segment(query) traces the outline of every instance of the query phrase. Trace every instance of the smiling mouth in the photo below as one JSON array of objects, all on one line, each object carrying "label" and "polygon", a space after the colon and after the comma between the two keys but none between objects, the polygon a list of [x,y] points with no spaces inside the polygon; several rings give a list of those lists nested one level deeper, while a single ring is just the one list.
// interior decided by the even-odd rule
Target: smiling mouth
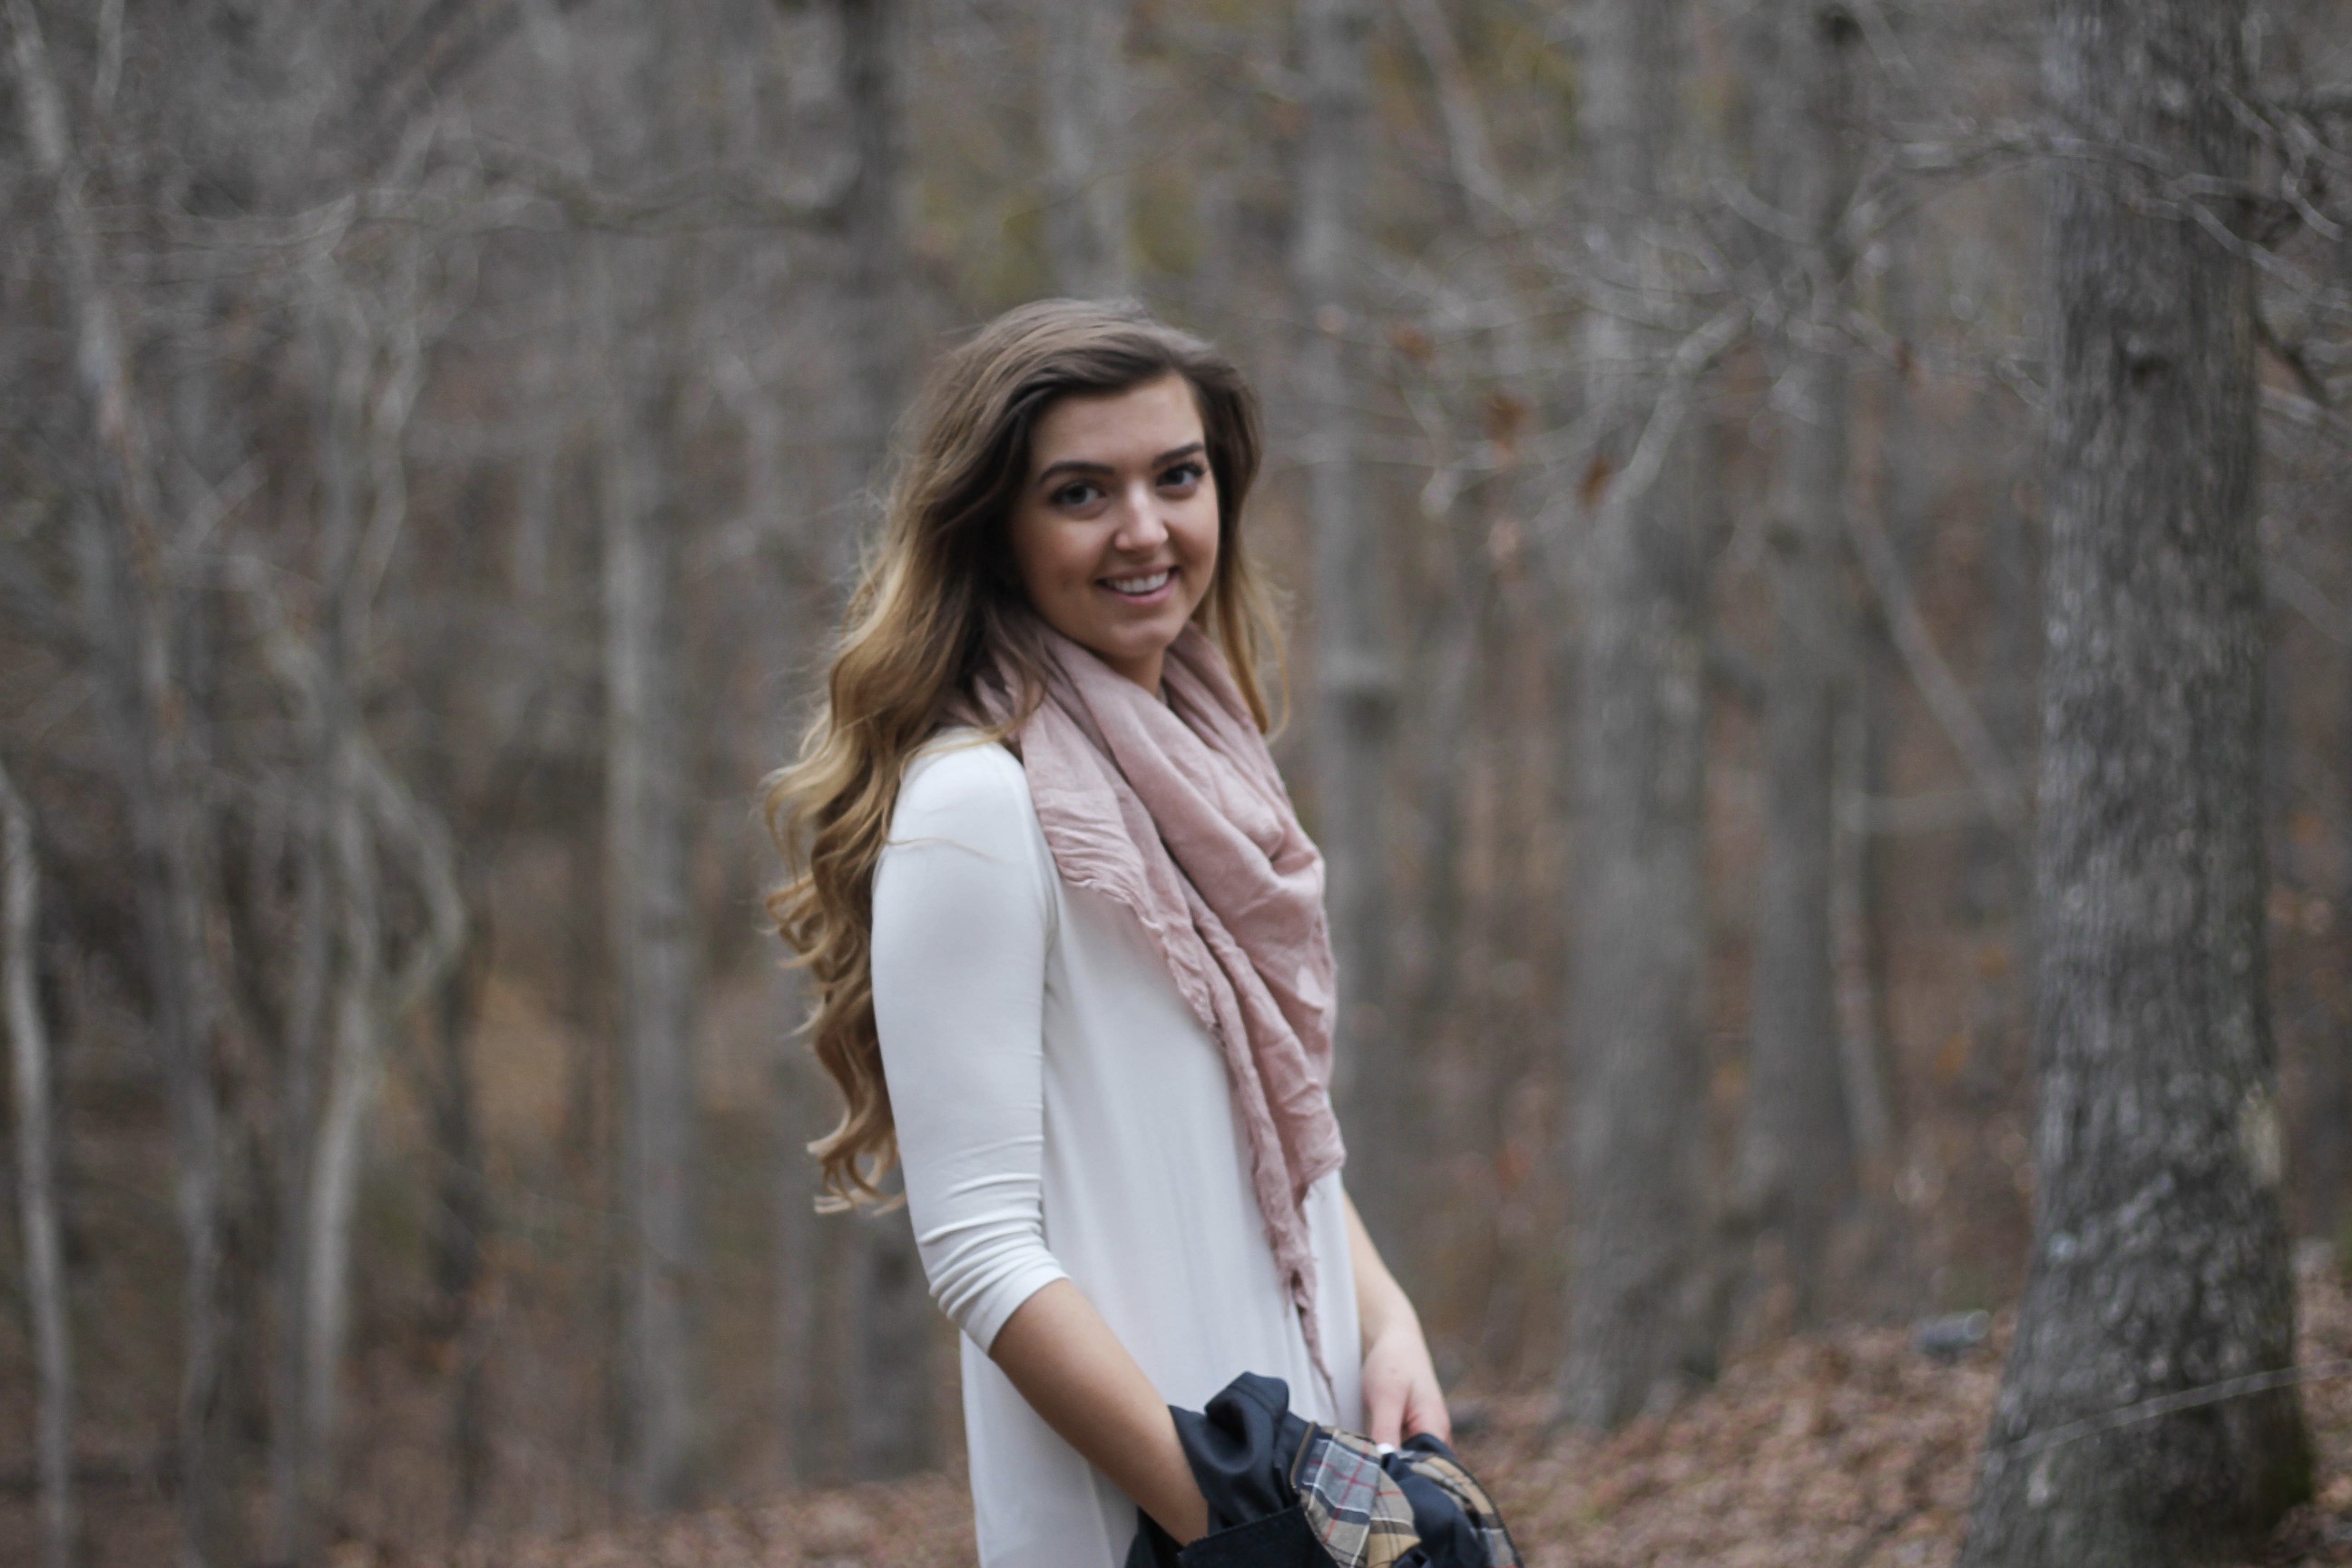
[{"label": "smiling mouth", "polygon": [[1146,597],[1157,592],[1170,581],[1172,575],[1172,568],[1163,568],[1156,572],[1134,576],[1101,579],[1102,584],[1115,593],[1130,597]]}]

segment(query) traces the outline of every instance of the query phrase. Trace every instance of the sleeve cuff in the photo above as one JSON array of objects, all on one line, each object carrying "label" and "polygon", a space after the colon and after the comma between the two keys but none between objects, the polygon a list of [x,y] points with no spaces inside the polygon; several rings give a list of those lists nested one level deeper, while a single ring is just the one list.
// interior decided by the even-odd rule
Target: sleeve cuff
[{"label": "sleeve cuff", "polygon": [[1036,1291],[1054,1281],[1068,1278],[1066,1270],[1049,1258],[1042,1258],[994,1283],[958,1314],[961,1328],[984,1353],[991,1350],[995,1338],[1016,1310]]}]

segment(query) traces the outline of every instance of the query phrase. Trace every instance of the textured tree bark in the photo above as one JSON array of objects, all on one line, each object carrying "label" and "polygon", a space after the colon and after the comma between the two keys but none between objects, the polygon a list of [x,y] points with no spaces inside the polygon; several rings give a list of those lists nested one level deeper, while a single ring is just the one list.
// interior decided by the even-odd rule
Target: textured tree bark
[{"label": "textured tree bark", "polygon": [[[1578,801],[1577,866],[1570,885],[1572,1237],[1570,1344],[1560,1386],[1567,1416],[1595,1428],[1619,1426],[1708,1360],[1699,1307],[1707,1205],[1703,1039],[1706,555],[1687,484],[1689,437],[1678,439],[1646,484],[1623,473],[1652,417],[1674,418],[1660,370],[1675,346],[1669,335],[1621,314],[1594,310],[1580,342],[1593,408],[1609,410],[1607,430],[1587,478],[1589,537],[1574,570],[1580,632],[1573,760]],[[1611,294],[1654,299],[1666,289],[1665,262],[1644,231],[1656,219],[1678,122],[1680,6],[1662,0],[1590,0],[1582,8],[1581,132]]]},{"label": "textured tree bark", "polygon": [[1737,1200],[1747,1229],[1780,1237],[1800,1321],[1814,1311],[1831,1232],[1853,1187],[1853,1136],[1844,1092],[1832,966],[1832,898],[1835,723],[1842,685],[1852,659],[1852,619],[1843,577],[1849,380],[1837,323],[1848,270],[1837,227],[1856,175],[1852,54],[1859,28],[1842,5],[1817,0],[1780,0],[1772,17],[1778,65],[1765,79],[1761,135],[1778,153],[1770,197],[1801,236],[1788,258],[1805,288],[1776,349],[1782,365],[1774,401],[1781,415],[1773,504],[1776,528],[1776,646],[1767,689],[1765,852],[1759,880],[1748,1103],[1741,1134]]},{"label": "textured tree bark", "polygon": [[2279,1190],[2282,1153],[2266,976],[2260,744],[2263,604],[2254,507],[2256,450],[2252,271],[2224,229],[2230,210],[2189,211],[2172,179],[2246,180],[2244,0],[2061,0],[2045,47],[2052,113],[2063,133],[2116,153],[2057,163],[2049,240],[2054,327],[2049,408],[2051,543],[2039,832],[2035,1254],[1961,1560],[1971,1568],[2152,1568],[2245,1551],[2310,1487],[2310,1448],[2292,1386],[2253,1392],[2293,1363],[2294,1299]]},{"label": "textured tree bark", "polygon": [[1392,914],[1381,829],[1398,677],[1382,651],[1388,645],[1383,552],[1357,460],[1364,378],[1352,339],[1360,331],[1357,264],[1370,119],[1366,53],[1373,16],[1365,0],[1303,0],[1297,22],[1307,116],[1296,179],[1295,288],[1305,334],[1297,360],[1314,564],[1316,703],[1313,718],[1315,829],[1327,865],[1327,902],[1339,989],[1336,1099],[1351,1150],[1350,1191],[1376,1239],[1396,1240],[1408,1207],[1399,1185],[1412,1085],[1387,1009],[1388,925]]},{"label": "textured tree bark", "polygon": [[1050,180],[1045,211],[1049,258],[1056,290],[1072,297],[1103,299],[1125,295],[1132,285],[1132,258],[1129,241],[1127,122],[1131,107],[1125,58],[1127,0],[1049,0],[1040,10],[1045,30],[1041,117]]},{"label": "textured tree bark", "polygon": [[218,1489],[211,1440],[224,1332],[220,1297],[222,1248],[219,1112],[210,1078],[216,1000],[203,941],[210,830],[186,756],[199,710],[172,664],[174,596],[164,576],[153,478],[121,325],[99,273],[97,242],[79,193],[84,170],[68,137],[65,110],[31,0],[6,0],[18,110],[36,172],[49,187],[59,279],[73,321],[75,385],[100,480],[100,492],[73,509],[80,595],[101,721],[117,764],[131,827],[141,942],[149,976],[152,1025],[165,1069],[173,1131],[176,1215],[184,1252],[184,1341],[176,1440],[182,1531],[178,1561],[194,1568],[217,1554]]},{"label": "textured tree bark", "polygon": [[18,1206],[26,1255],[25,1288],[32,1325],[37,1394],[35,1446],[39,1490],[38,1526],[43,1568],[72,1568],[77,1548],[77,1512],[72,1480],[72,1431],[75,1398],[67,1280],[54,1184],[56,1137],[52,1121],[51,1053],[37,992],[38,872],[31,813],[5,770],[0,768],[0,1000],[10,1041],[17,1138]]}]

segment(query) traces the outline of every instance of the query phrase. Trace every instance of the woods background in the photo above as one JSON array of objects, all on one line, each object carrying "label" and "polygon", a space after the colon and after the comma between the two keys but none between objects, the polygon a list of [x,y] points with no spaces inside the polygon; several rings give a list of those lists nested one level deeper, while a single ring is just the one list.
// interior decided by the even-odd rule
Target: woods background
[{"label": "woods background", "polygon": [[[2284,1208],[2310,1256],[2352,1251],[2352,14],[2316,0],[2053,11],[2138,37],[2112,79],[2138,83],[2213,166],[2182,167],[2094,123],[2113,108],[2089,77],[2047,72],[2039,6],[1968,0],[5,0],[0,75],[0,805],[10,836],[4,965],[16,1066],[0,1267],[0,1546],[94,1563],[310,1563],[334,1542],[432,1552],[640,1510],[953,1462],[951,1331],[924,1298],[902,1215],[865,1221],[814,1214],[804,1150],[834,1114],[791,1033],[803,1005],[758,912],[777,865],[755,808],[758,781],[791,752],[874,510],[891,430],[914,377],[956,332],[1043,294],[1131,295],[1240,358],[1265,396],[1274,456],[1251,528],[1292,595],[1289,718],[1276,752],[1329,862],[1353,1189],[1463,1394],[1556,1391],[1560,1415],[1591,1427],[1671,1407],[1790,1331],[2013,1304],[2025,1285],[2034,1194],[2032,889],[2046,642],[2096,607],[2054,595],[2045,613],[2054,300],[2076,307],[2044,247],[2052,190],[2069,177],[2249,279],[2249,421],[2209,462],[2254,473],[2265,700],[2235,799],[2259,806]],[[2227,825],[2200,817],[2184,857],[2227,855]],[[2162,323],[2236,320],[2231,288]]]}]

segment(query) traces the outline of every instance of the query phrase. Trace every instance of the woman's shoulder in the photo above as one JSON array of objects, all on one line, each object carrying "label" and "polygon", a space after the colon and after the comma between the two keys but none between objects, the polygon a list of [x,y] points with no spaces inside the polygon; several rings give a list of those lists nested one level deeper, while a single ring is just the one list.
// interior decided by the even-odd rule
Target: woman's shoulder
[{"label": "woman's shoulder", "polygon": [[928,742],[907,763],[878,876],[887,874],[891,866],[919,862],[936,868],[992,867],[1013,875],[1012,886],[1032,889],[1050,924],[1053,916],[1052,864],[1021,763],[1003,746],[974,730],[950,731]]},{"label": "woman's shoulder", "polygon": [[1006,747],[976,729],[953,727],[929,740],[909,760],[903,773],[894,820],[894,837],[915,826],[930,833],[949,824],[980,826],[1034,824],[1034,812],[1024,767]]}]

